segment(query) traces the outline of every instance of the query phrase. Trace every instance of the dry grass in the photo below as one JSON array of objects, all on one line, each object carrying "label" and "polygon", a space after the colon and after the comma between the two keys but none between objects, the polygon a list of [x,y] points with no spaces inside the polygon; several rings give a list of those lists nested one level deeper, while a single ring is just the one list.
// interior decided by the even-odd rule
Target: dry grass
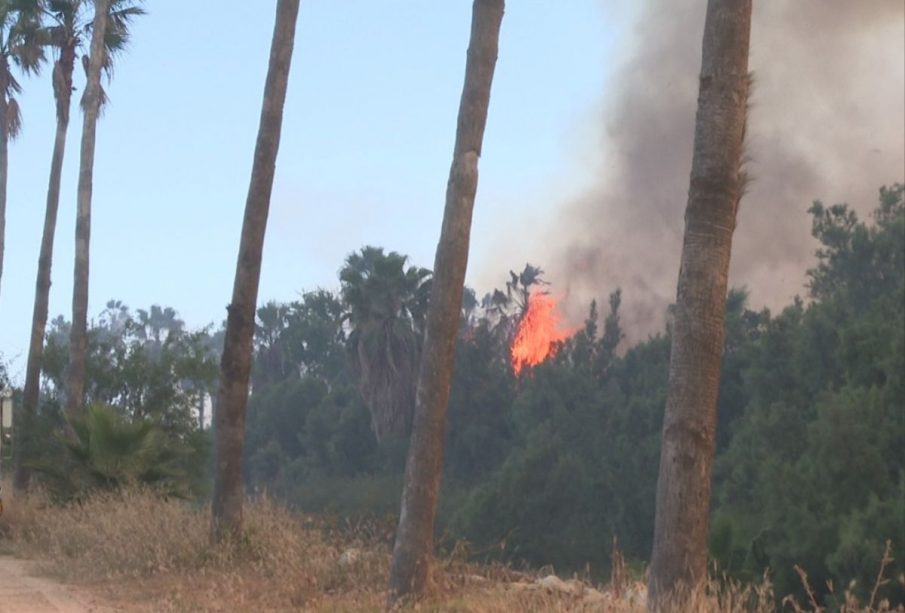
[{"label": "dry grass", "polygon": [[[353,534],[295,514],[263,497],[250,502],[246,510],[246,527],[242,539],[228,545],[213,547],[208,542],[208,509],[176,500],[163,500],[149,492],[135,491],[119,494],[98,494],[79,504],[62,507],[49,506],[39,494],[9,502],[0,524],[5,549],[17,556],[37,560],[39,570],[63,580],[102,588],[108,597],[129,602],[137,595],[154,610],[232,610],[246,602],[262,610],[306,609],[319,607],[322,601],[340,593],[362,603],[376,605],[383,599],[382,584],[388,568],[388,550],[368,540],[367,531]],[[339,561],[344,552],[355,550],[354,559]]]},{"label": "dry grass", "polygon": [[[176,500],[163,500],[148,492],[97,495],[78,505],[54,508],[38,495],[6,501],[6,512],[0,520],[0,551],[35,560],[42,572],[88,588],[108,603],[129,611],[375,611],[384,609],[390,552],[388,527],[374,524],[333,525],[315,518],[295,514],[265,498],[253,499],[246,508],[246,530],[241,540],[228,546],[212,547],[208,541],[208,509]],[[414,608],[427,611],[530,612],[645,611],[646,590],[638,577],[630,577],[617,562],[609,587],[594,586],[587,578],[561,582],[541,574],[521,573],[502,566],[477,566],[454,554],[438,564],[431,596]],[[776,610],[769,582],[754,586],[714,581],[691,599],[685,610],[764,613]],[[848,610],[881,611],[884,604],[872,602],[869,608],[852,608]],[[804,611],[797,603],[787,602],[785,606]]]},{"label": "dry grass", "polygon": [[[887,568],[892,561],[892,542],[887,540],[880,563],[878,573],[867,602],[861,602],[851,590],[854,585],[854,581],[843,593],[839,599],[842,604],[838,608],[839,613],[871,613],[900,612],[905,611],[905,604],[893,605],[888,600],[879,598],[878,594],[881,587],[889,583],[890,579],[886,577]],[[808,597],[808,607],[803,607],[793,597],[788,596],[783,599],[783,605],[788,607],[796,613],[803,613],[808,610],[817,613],[823,613],[827,609],[818,605],[815,593],[811,585],[806,572],[800,567],[796,565],[794,568]],[[898,581],[905,587],[905,574],[898,576]],[[831,583],[828,587],[831,593],[835,593],[834,587]]]}]

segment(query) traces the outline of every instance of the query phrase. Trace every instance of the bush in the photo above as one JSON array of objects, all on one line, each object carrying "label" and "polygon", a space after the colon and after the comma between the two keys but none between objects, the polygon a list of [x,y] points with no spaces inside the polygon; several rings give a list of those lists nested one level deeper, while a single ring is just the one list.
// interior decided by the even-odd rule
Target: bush
[{"label": "bush", "polygon": [[[56,435],[56,446],[45,459],[28,463],[56,501],[79,499],[96,490],[116,490],[137,485],[151,487],[165,495],[185,497],[189,495],[191,479],[184,462],[194,451],[190,445],[163,431],[153,422],[147,419],[128,419],[111,407],[93,406],[83,415],[67,418],[67,431]],[[202,441],[194,441],[199,447]]]}]

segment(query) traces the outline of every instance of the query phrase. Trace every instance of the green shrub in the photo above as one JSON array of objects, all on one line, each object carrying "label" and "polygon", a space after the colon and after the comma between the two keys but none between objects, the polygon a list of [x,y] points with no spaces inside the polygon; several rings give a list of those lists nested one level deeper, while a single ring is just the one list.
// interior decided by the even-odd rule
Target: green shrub
[{"label": "green shrub", "polygon": [[56,444],[48,458],[29,463],[55,500],[64,501],[83,498],[86,494],[98,490],[118,490],[132,486],[149,486],[167,495],[184,497],[190,493],[190,476],[184,467],[186,458],[194,451],[189,444],[167,434],[155,423],[147,419],[128,419],[109,406],[92,406],[82,415],[67,418],[67,430],[55,436]]}]

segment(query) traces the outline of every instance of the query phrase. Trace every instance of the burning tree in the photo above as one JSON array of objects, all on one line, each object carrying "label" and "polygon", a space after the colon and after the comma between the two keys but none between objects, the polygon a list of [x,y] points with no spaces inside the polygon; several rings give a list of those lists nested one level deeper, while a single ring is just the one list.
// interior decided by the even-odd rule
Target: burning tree
[{"label": "burning tree", "polygon": [[543,292],[530,295],[525,312],[520,321],[511,346],[511,359],[514,372],[518,376],[524,368],[539,364],[555,353],[557,343],[564,341],[574,334],[576,328],[562,328],[560,315],[557,309],[557,300],[550,294]]}]

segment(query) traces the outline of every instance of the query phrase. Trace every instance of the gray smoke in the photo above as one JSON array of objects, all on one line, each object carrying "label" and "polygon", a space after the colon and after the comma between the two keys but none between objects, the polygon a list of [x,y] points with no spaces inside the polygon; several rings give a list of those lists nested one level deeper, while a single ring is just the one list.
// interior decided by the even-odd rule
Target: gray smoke
[{"label": "gray smoke", "polygon": [[[878,186],[905,179],[905,5],[898,0],[756,0],[750,62],[755,78],[749,117],[747,169],[754,179],[743,201],[734,241],[730,283],[750,289],[751,306],[779,308],[804,291],[805,272],[813,263],[814,242],[810,238],[810,219],[806,212],[813,200],[850,203],[863,216],[876,206]],[[623,319],[633,340],[662,328],[666,308],[675,295],[691,158],[705,0],[660,0],[644,9],[634,32],[635,49],[610,82],[603,101],[602,164],[597,170],[597,185],[584,196],[556,206],[556,216],[533,244],[545,245],[546,252],[531,255],[532,262],[543,265],[558,291],[566,294],[569,314],[576,322],[582,318],[592,297],[604,306],[606,296],[619,286],[623,291]]]}]

